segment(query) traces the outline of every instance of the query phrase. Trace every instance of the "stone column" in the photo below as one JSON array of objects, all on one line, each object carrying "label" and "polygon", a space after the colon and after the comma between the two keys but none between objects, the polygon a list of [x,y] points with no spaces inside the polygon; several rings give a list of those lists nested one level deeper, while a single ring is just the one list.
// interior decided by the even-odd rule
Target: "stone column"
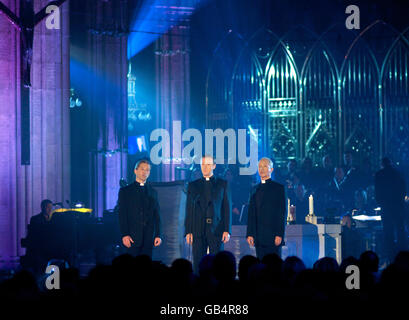
[{"label": "stone column", "polygon": [[[20,95],[20,33],[0,14],[0,76],[0,231],[0,265],[5,265],[18,260],[18,256],[24,252],[20,246],[20,239],[26,236],[26,227],[32,215],[40,213],[40,202],[45,198],[59,202],[70,198],[69,82],[69,5],[68,0],[60,9],[60,30],[48,30],[43,20],[35,27],[31,76],[32,87],[30,91],[30,142],[31,150],[30,165],[21,166],[20,115],[21,106]],[[19,0],[7,0],[1,1],[19,16]],[[34,8],[36,13],[48,4],[48,0],[34,0]]]},{"label": "stone column", "polygon": [[126,178],[127,160],[127,155],[124,148],[127,137],[127,37],[123,32],[127,22],[126,11],[127,1],[87,1],[87,11],[90,18],[88,36],[87,61],[91,74],[91,82],[89,86],[89,100],[87,104],[89,111],[87,124],[90,128],[91,141],[90,164],[90,204],[97,216],[102,216],[104,209],[113,209],[116,205],[119,188],[119,182],[122,177]]},{"label": "stone column", "polygon": [[[156,126],[167,130],[170,134],[171,147],[170,151],[171,159],[173,154],[173,148],[178,147],[172,141],[173,134],[172,129],[172,125],[173,121],[181,121],[181,130],[189,129],[190,103],[190,64],[189,27],[187,23],[173,27],[170,31],[159,39],[156,43],[156,90],[157,94],[156,101]],[[175,169],[179,164],[162,164],[158,166],[158,172],[157,177],[158,181],[174,181],[177,176]]]}]

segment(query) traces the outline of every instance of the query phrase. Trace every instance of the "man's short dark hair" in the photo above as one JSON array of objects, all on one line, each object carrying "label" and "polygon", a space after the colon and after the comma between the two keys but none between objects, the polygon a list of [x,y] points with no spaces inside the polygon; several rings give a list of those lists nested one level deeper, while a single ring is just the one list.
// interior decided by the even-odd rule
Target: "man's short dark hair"
[{"label": "man's short dark hair", "polygon": [[42,199],[41,206],[41,211],[44,212],[45,212],[48,205],[48,204],[52,204],[52,201],[48,199],[44,199],[43,201]]},{"label": "man's short dark hair", "polygon": [[134,170],[138,169],[139,165],[143,163],[148,164],[150,167],[151,165],[149,161],[150,160],[145,159],[141,159],[137,161],[134,167]]}]

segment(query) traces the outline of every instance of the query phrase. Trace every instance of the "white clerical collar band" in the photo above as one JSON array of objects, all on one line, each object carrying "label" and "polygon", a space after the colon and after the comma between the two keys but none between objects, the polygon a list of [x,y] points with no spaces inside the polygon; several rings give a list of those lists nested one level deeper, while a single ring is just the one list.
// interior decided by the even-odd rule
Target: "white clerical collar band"
[{"label": "white clerical collar band", "polygon": [[261,182],[262,184],[266,183],[266,180],[261,180]]},{"label": "white clerical collar band", "polygon": [[144,183],[140,183],[140,186],[144,186],[145,184]]},{"label": "white clerical collar band", "polygon": [[208,177],[205,178],[207,182],[208,181],[211,179]]}]

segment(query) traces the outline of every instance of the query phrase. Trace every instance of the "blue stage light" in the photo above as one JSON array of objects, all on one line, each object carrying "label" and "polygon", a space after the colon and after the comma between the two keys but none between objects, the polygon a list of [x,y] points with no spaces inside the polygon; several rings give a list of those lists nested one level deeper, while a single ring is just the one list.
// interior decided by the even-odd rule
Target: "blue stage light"
[{"label": "blue stage light", "polygon": [[173,27],[179,25],[182,21],[186,21],[197,8],[209,0],[145,0],[137,10],[134,15],[134,18],[130,25],[130,33],[128,37],[127,55],[129,60],[130,59],[170,30]]}]

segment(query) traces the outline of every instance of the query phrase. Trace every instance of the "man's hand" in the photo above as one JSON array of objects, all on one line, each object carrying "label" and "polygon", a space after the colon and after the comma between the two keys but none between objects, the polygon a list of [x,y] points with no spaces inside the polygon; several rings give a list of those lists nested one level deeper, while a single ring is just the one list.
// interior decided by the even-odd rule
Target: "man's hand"
[{"label": "man's hand", "polygon": [[129,236],[125,236],[122,238],[122,242],[125,247],[129,248],[131,247],[131,243],[134,243],[133,239]]},{"label": "man's hand", "polygon": [[248,244],[252,247],[253,247],[255,242],[254,243],[254,238],[252,236],[248,236],[247,239]]},{"label": "man's hand", "polygon": [[278,246],[280,245],[282,241],[282,237],[276,236],[275,239],[275,245]]},{"label": "man's hand", "polygon": [[160,245],[162,241],[161,238],[157,237],[155,237],[154,242],[154,246],[156,247]]},{"label": "man's hand", "polygon": [[222,242],[225,243],[227,243],[229,241],[230,237],[230,236],[228,232],[223,232],[222,238]]},{"label": "man's hand", "polygon": [[193,235],[194,234],[190,233],[186,235],[186,240],[187,244],[191,245],[193,242]]}]

